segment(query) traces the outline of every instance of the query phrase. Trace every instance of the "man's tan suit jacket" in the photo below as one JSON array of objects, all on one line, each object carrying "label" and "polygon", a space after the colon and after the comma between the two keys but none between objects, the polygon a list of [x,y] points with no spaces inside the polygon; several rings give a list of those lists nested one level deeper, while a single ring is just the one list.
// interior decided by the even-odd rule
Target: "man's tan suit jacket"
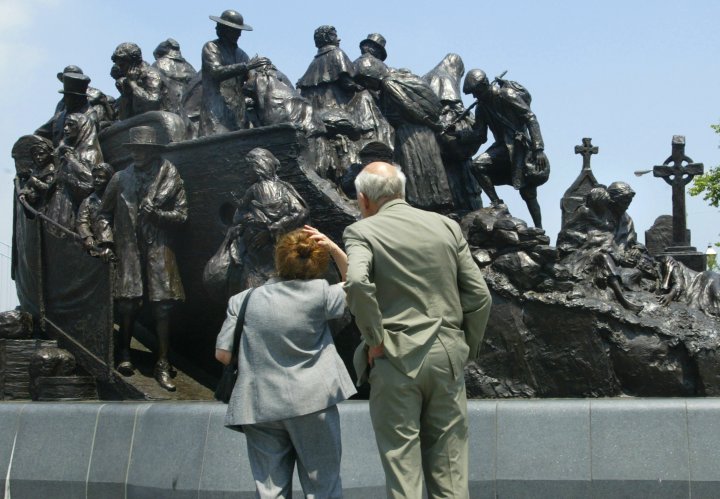
[{"label": "man's tan suit jacket", "polygon": [[435,338],[439,338],[449,354],[455,377],[463,375],[463,366],[466,361],[477,357],[488,319],[491,303],[491,296],[480,271],[474,261],[458,224],[448,218],[438,214],[417,209],[398,199],[385,203],[376,214],[347,227],[343,236],[350,263],[346,284],[349,305],[364,340],[356,352],[355,363],[359,384],[363,381],[367,366],[366,345],[373,346],[383,343],[386,357],[400,371],[415,378]]}]

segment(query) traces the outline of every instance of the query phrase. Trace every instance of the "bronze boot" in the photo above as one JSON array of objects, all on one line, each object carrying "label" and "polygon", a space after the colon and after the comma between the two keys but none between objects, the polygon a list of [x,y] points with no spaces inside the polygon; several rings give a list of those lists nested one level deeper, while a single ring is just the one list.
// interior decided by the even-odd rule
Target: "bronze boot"
[{"label": "bronze boot", "polygon": [[176,390],[176,387],[172,380],[170,372],[170,364],[166,361],[158,361],[154,369],[154,376],[159,385],[166,390],[172,392]]}]

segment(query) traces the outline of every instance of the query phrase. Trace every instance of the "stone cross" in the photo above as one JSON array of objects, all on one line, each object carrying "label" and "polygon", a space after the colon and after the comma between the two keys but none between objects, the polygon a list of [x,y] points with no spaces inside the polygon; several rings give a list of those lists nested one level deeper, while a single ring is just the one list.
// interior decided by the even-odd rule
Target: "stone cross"
[{"label": "stone cross", "polygon": [[672,187],[673,223],[673,246],[689,246],[691,241],[687,241],[685,193],[685,186],[692,180],[694,176],[703,174],[705,166],[701,163],[693,163],[691,158],[685,155],[685,136],[675,135],[672,140],[672,154],[662,165],[654,166],[653,175],[662,179]]},{"label": "stone cross", "polygon": [[591,155],[599,153],[599,147],[591,145],[591,138],[582,138],[582,145],[575,145],[575,154],[581,154],[583,158],[583,170],[590,170]]}]

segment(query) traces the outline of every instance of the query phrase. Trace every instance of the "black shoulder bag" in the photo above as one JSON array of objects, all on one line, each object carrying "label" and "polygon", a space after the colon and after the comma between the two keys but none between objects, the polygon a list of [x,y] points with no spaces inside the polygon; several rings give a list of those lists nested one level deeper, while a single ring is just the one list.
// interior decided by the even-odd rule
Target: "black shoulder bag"
[{"label": "black shoulder bag", "polygon": [[246,295],[238,314],[234,331],[233,349],[230,363],[224,366],[222,374],[214,394],[215,399],[227,404],[229,401],[238,376],[238,365],[239,343],[244,324],[245,313],[250,296],[254,290],[254,287]]}]

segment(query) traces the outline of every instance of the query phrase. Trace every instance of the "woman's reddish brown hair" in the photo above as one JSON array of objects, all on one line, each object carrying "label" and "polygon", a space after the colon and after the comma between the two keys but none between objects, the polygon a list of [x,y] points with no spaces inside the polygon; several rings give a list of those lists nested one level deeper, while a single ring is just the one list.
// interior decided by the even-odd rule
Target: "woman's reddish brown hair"
[{"label": "woman's reddish brown hair", "polygon": [[324,249],[305,232],[301,228],[280,237],[275,248],[275,265],[279,276],[284,279],[313,279],[322,277],[327,270],[329,262],[329,253]]}]

